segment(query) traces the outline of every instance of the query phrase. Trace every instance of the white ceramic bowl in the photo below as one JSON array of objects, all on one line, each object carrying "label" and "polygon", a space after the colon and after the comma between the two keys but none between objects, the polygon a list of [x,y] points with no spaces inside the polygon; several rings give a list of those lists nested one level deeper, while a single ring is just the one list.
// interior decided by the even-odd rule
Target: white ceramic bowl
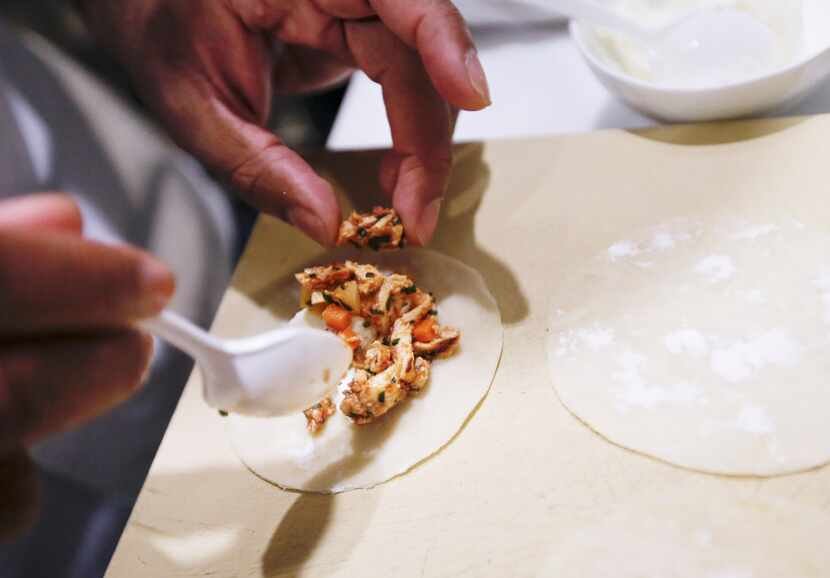
[{"label": "white ceramic bowl", "polygon": [[[707,88],[676,89],[657,86],[629,75],[618,65],[604,54],[592,26],[577,22],[570,22],[570,34],[589,66],[600,81],[610,92],[645,114],[668,122],[698,122],[751,116],[789,106],[800,100],[830,76],[830,22],[816,23],[805,19],[805,26],[824,26],[818,37],[827,36],[824,50],[807,47],[803,56],[793,63],[763,76],[739,82]],[[815,38],[814,30],[810,37]]]}]

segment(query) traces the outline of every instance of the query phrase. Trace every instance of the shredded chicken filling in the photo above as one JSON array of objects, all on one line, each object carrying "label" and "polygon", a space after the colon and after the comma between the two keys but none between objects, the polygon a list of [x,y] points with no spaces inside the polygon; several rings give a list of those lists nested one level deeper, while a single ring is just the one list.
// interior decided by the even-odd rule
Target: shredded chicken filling
[{"label": "shredded chicken filling", "polygon": [[334,403],[330,397],[327,397],[316,403],[311,407],[304,411],[307,422],[307,428],[310,433],[316,433],[336,411]]},{"label": "shredded chicken filling", "polygon": [[368,248],[378,251],[401,249],[405,244],[404,230],[401,220],[394,209],[376,207],[369,213],[364,214],[353,212],[341,225],[337,241],[338,245],[350,244],[359,248]]},{"label": "shredded chicken filling", "polygon": [[[374,266],[348,262],[310,268],[295,276],[302,288],[301,305],[322,316],[328,329],[336,333],[354,349],[352,378],[343,392],[343,398],[339,405],[340,411],[358,425],[368,424],[378,419],[411,395],[416,394],[427,386],[430,378],[432,359],[451,356],[457,350],[460,342],[460,331],[454,328],[439,325],[433,296],[421,290],[409,276],[395,273],[385,275]],[[317,433],[335,412],[335,405],[331,398],[326,398],[304,412],[309,433]],[[356,333],[352,326],[354,315],[362,318],[364,327],[373,329],[376,339],[368,339]]]}]

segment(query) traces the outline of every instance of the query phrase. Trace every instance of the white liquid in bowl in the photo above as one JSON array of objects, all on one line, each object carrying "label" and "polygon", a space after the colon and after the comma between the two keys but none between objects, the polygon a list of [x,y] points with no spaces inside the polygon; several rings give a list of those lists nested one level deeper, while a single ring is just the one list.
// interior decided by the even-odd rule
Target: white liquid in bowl
[{"label": "white liquid in bowl", "polygon": [[[613,5],[621,14],[647,25],[655,26],[673,21],[696,8],[708,6],[724,6],[746,12],[770,29],[774,37],[774,51],[769,54],[759,54],[757,58],[725,59],[722,66],[703,70],[683,65],[686,61],[682,54],[674,55],[660,53],[622,34],[595,28],[592,48],[607,65],[619,72],[661,87],[688,89],[707,88],[734,83],[758,77],[795,62],[802,57],[818,51],[830,42],[830,2],[826,0],[614,0]],[[693,46],[695,39],[691,38],[688,43]]]}]

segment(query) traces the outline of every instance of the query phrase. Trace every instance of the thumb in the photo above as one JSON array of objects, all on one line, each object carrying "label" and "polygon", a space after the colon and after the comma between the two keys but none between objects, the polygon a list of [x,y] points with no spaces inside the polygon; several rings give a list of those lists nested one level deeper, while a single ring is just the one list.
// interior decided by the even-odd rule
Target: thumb
[{"label": "thumb", "polygon": [[13,198],[0,201],[0,230],[45,229],[80,234],[82,229],[82,218],[79,208],[69,195],[60,193],[39,193]]}]

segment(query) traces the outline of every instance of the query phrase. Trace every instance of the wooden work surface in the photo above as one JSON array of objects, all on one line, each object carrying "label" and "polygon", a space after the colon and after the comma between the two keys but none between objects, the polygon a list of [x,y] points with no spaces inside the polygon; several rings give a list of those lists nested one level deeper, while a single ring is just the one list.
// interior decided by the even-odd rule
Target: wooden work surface
[{"label": "wooden work surface", "polygon": [[[328,496],[284,492],[251,474],[235,457],[225,437],[223,419],[201,402],[199,374],[192,375],[109,569],[108,578],[200,576],[233,577],[426,576],[628,578],[750,578],[830,577],[830,468],[770,480],[726,478],[685,471],[614,446],[590,431],[559,404],[546,366],[545,347],[550,289],[575,265],[635,229],[679,217],[755,211],[789,212],[809,224],[830,224],[830,116],[804,119],[676,128],[638,134],[619,131],[541,140],[497,142],[459,146],[455,173],[434,247],[479,269],[498,300],[506,330],[503,356],[489,395],[458,437],[443,451],[405,475],[372,490]],[[277,324],[268,306],[281,279],[323,252],[284,225],[267,218],[260,220],[216,320],[214,331],[223,336],[245,335]],[[348,153],[319,158],[316,166],[343,191],[373,193],[377,153]],[[239,304],[256,302],[256,315]],[[699,562],[709,573],[690,571]]]}]

